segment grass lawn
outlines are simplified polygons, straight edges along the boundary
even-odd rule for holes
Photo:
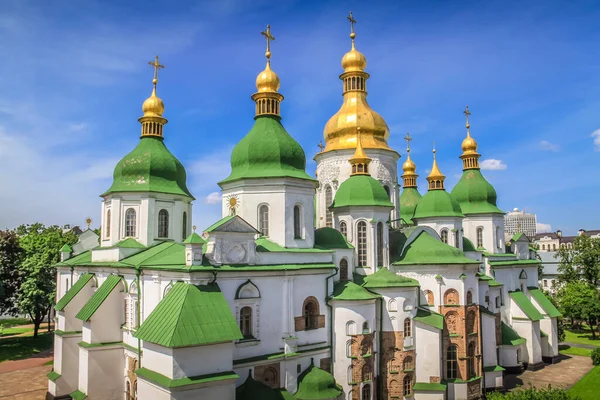
[[[4,336],[15,335],[29,332],[33,333],[34,329],[33,327],[16,327],[12,328],[6,328],[0,329],[0,337]]]
[[[573,386],[570,390],[571,393],[577,396],[582,400],[593,400],[597,399],[600,392],[600,366],[596,366]]]
[[[38,338],[33,338],[32,336],[24,337],[19,337],[0,339],[0,362],[8,360],[15,360],[27,358],[44,350],[50,349],[53,344],[53,333],[44,332],[39,334]]]
[[[559,353],[562,354],[568,355],[585,356],[589,357],[591,354],[591,350],[588,349],[572,347],[568,345],[560,345],[559,348]]]
[[[31,320],[24,318],[13,318],[9,319],[0,319],[0,326],[4,327],[4,328],[12,326],[23,325],[31,324]]]
[[[573,331],[565,329],[565,342],[567,342],[590,345],[600,346],[600,336],[598,333],[596,336],[596,340],[591,340],[591,332],[589,328],[586,324],[582,325],[582,330],[577,331]]]

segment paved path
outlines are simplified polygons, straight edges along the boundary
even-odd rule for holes
[[[53,350],[49,349],[41,352],[29,358],[21,360],[15,360],[5,361],[0,363],[0,374],[4,373],[9,372],[31,368],[41,366],[47,362],[53,360]],[[0,375],[0,382],[2,380]]]
[[[586,344],[567,342],[562,342],[558,344],[561,345],[563,344],[571,347],[588,349],[592,350],[600,346]]]
[[[545,367],[537,371],[526,371],[518,375],[506,374],[504,378],[504,383],[507,389],[513,389],[519,385],[529,387],[530,384],[535,387],[541,388],[550,385],[557,387],[569,388],[593,368],[591,357],[560,355],[559,362],[552,365],[545,365]]]
[[[0,373],[0,400],[44,400],[45,398],[48,386],[48,381],[46,376],[53,367],[48,365],[46,366],[40,366],[8,372]],[[6,363],[2,363],[1,366]]]

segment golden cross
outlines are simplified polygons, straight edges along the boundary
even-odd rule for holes
[[[154,69],[154,77],[153,82],[156,86],[156,84],[158,80],[158,70],[164,68],[164,65],[161,65],[159,62],[159,57],[158,54],[155,58],[155,60],[153,61],[148,62],[148,64],[152,66]]]
[[[410,151],[410,141],[414,140],[411,138],[409,133],[408,132],[404,138],[407,143],[407,151]]]
[[[320,150],[321,153],[325,147],[322,143],[322,141],[320,141],[318,145],[318,146]]]
[[[267,26],[266,30],[261,32],[261,35],[265,36],[265,37],[267,41],[267,50],[265,56],[266,54],[267,59],[269,59],[271,55],[270,48],[270,42],[275,40],[275,37],[271,35],[271,32],[270,25],[267,25]]]
[[[351,11],[350,12],[348,17],[347,15],[347,19],[350,21],[351,25],[351,34],[354,34],[354,25],[357,21],[353,18],[353,15]]]
[[[471,114],[468,108],[468,106],[467,104],[465,111],[463,111],[466,117],[466,128],[469,129],[470,127],[469,121],[469,117]]]

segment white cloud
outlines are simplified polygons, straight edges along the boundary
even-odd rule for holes
[[[549,224],[542,223],[538,222],[537,224],[536,222],[536,229],[538,233],[541,233],[552,232],[552,226]]]
[[[596,129],[590,136],[594,139],[593,140],[594,147],[596,152],[600,152],[600,129]]]
[[[486,159],[486,160],[481,161],[480,166],[482,170],[503,170],[507,169],[507,165],[501,160],[493,159]]]
[[[221,201],[221,193],[219,192],[213,192],[209,194],[204,198],[204,202],[207,204],[219,204]]]
[[[558,152],[560,148],[559,146],[553,143],[549,142],[545,140],[542,140],[539,144],[540,149],[554,152]]]

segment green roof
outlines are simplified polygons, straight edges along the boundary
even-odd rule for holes
[[[216,222],[206,229],[203,231],[209,233],[215,230],[221,226],[228,222],[236,217],[236,215],[229,215]]]
[[[488,282],[489,287],[495,287],[504,286],[504,284],[497,281],[493,279]]]
[[[186,180],[186,172],[181,162],[169,151],[160,137],[146,137],[141,138],[137,146],[118,163],[114,170],[112,186],[101,196],[119,192],[153,192],[180,195],[193,198],[187,187]]]
[[[509,293],[510,296],[527,317],[529,319],[532,321],[538,321],[544,318],[543,316],[525,295],[522,291],[514,291]]]
[[[201,236],[194,232],[191,234],[185,239],[183,243],[186,244],[204,244],[207,242]]]
[[[297,252],[304,253],[308,252],[327,253],[333,252],[327,249],[323,249],[318,247],[310,248],[287,248],[280,245],[270,240],[265,237],[261,237],[255,240],[257,252]]]
[[[188,346],[193,346],[232,341],[243,337],[232,313],[217,284],[198,286],[177,282],[165,297],[158,304],[138,329],[135,335],[137,338],[169,348]]]
[[[388,195],[381,183],[369,175],[353,175],[343,182],[336,191],[334,200],[330,208],[335,208],[351,206],[365,206],[394,207],[389,199]]]
[[[373,293],[362,287],[350,281],[338,281],[334,286],[334,290],[332,296],[334,300],[342,301],[347,300],[347,301],[356,300],[372,300],[381,297],[380,295]]]
[[[418,234],[416,238],[405,247],[401,259],[393,263],[395,265],[423,265],[446,264],[479,264],[479,262],[465,256],[463,252],[459,249],[444,243],[433,237],[424,230]]]
[[[170,389],[205,383],[223,381],[221,380],[237,379],[239,376],[232,371],[228,371],[192,377],[187,377],[176,379],[171,379],[161,374],[146,368],[141,368],[135,371],[135,372],[139,377],[152,382],[162,387]]]
[[[542,263],[539,260],[527,259],[520,260],[516,259],[518,260],[498,261],[489,260],[489,264],[494,267],[499,266],[504,266],[523,265],[533,265]]]
[[[417,313],[414,319],[420,322],[438,329],[443,330],[444,324],[444,319],[443,315],[421,307],[417,307]]]
[[[60,252],[66,252],[71,253],[73,251],[71,247],[67,244],[65,244],[61,247]]]
[[[330,373],[315,366],[311,359],[311,364],[298,378],[298,389],[294,396],[297,400],[316,400],[335,399],[342,394],[342,390],[340,386],[336,384],[335,379]]]
[[[66,260],[60,262],[55,265],[60,266],[65,266],[78,265],[81,263],[87,263],[91,262],[91,257],[92,253],[91,250],[89,250],[84,252],[70,258]]]
[[[561,317],[562,315],[547,297],[539,288],[528,288],[529,292],[531,295],[545,312],[549,317],[553,318],[557,317]]]
[[[403,189],[400,195],[400,217],[405,223],[413,225],[414,223],[412,220],[417,206],[422,197],[417,188],[415,187],[409,187]]]
[[[477,250],[472,242],[467,238],[463,236],[463,252],[468,252],[466,251],[472,252],[477,251]]]
[[[323,227],[315,230],[315,241],[314,239],[315,246],[317,246],[328,249],[352,249],[355,247],[348,243],[346,237],[342,233],[335,229],[330,227]]]
[[[77,390],[73,392],[68,395],[74,400],[83,400],[87,398],[87,395],[79,390]]]
[[[293,398],[288,392],[284,393],[278,389],[274,389],[261,382],[255,380],[252,376],[249,369],[249,374],[244,383],[236,388],[236,393],[235,400],[286,400],[286,398]]]
[[[516,235],[515,233],[511,239],[511,241],[515,242],[524,237],[528,241],[529,241],[526,235],[522,232],[517,232]]]
[[[430,190],[422,197],[417,206],[413,218],[417,219],[421,218],[436,217],[464,217],[459,204],[452,195],[444,190]]]
[[[145,246],[134,239],[130,237],[122,240],[115,244],[111,246],[105,248],[146,248],[146,246]]]
[[[505,323],[503,322],[501,323],[502,345],[508,345],[517,346],[526,342],[525,338],[520,337],[514,329]]]
[[[56,303],[55,308],[56,311],[62,311],[69,303],[94,276],[94,274],[88,273],[84,273],[80,277],[65,294],[60,300]]]
[[[484,178],[479,169],[469,169],[464,171],[460,179],[454,187],[451,192],[453,196],[459,204],[464,214],[505,214],[496,205],[497,199],[497,195],[493,186]]]
[[[387,268],[383,267],[373,274],[366,276],[364,279],[362,286],[366,288],[379,288],[402,287],[415,287],[419,286],[419,282],[415,279],[409,278],[396,274]]]
[[[416,382],[413,387],[413,391],[417,392],[424,391],[430,391],[445,392],[447,387],[448,386],[444,383],[436,383],[420,382]]]
[[[496,366],[488,366],[483,368],[483,371],[486,372],[500,372],[505,370],[504,368],[498,365],[494,365]]]
[[[117,275],[109,275],[92,296],[89,300],[78,313],[75,317],[83,321],[88,321],[94,314],[108,297],[115,287],[121,282],[123,278]]]
[[[305,172],[306,158],[303,148],[286,131],[282,125],[278,116],[255,116],[255,123],[249,132],[233,149],[230,160],[232,170],[229,176],[219,183],[220,184],[247,178],[289,177],[310,180],[315,180]]]

